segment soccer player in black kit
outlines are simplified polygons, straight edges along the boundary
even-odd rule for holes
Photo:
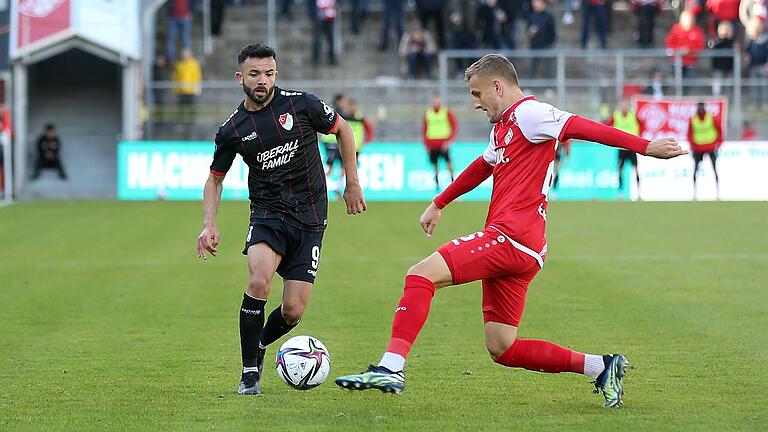
[[[336,134],[341,152],[346,179],[344,197],[348,214],[357,214],[367,210],[358,178],[356,164],[354,136],[350,126],[328,105],[313,95],[298,91],[280,89],[274,85],[278,74],[274,49],[262,44],[252,44],[242,48],[238,56],[239,68],[235,75],[247,96],[221,126],[215,137],[215,150],[203,198],[205,213],[204,228],[197,241],[198,258],[207,259],[207,253],[216,257],[220,236],[215,220],[221,197],[224,177],[239,153],[249,168],[250,222],[243,252],[248,258],[249,277],[239,316],[243,371],[238,390],[239,394],[261,394],[259,382],[267,346],[288,332],[299,323],[311,292],[318,268],[323,234],[327,221],[327,192],[323,166],[318,149],[317,133]],[[275,271],[284,279],[282,303],[271,312],[265,323],[264,310]]]

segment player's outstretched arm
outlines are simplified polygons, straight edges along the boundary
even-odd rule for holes
[[[644,155],[666,159],[689,153],[682,149],[674,138],[663,138],[652,141],[621,131],[612,127],[577,116],[573,116],[561,132],[560,140],[571,139],[580,139],[604,144],[610,146],[626,149]]]
[[[204,228],[197,239],[197,255],[199,259],[207,260],[207,252],[213,256],[217,256],[217,247],[220,241],[220,235],[215,222],[218,208],[220,204],[223,185],[224,176],[219,176],[211,173],[205,185],[203,197],[204,211]]]
[[[351,128],[344,119],[339,118],[339,123],[335,132],[342,157],[342,163],[345,174],[346,185],[343,197],[347,207],[347,213],[353,215],[361,213],[367,210],[367,205],[364,199],[362,190],[358,178],[355,139]]]

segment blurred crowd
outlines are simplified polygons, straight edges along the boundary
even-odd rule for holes
[[[609,36],[613,30],[613,13],[619,0],[382,0],[378,2],[367,0],[278,0],[280,20],[310,19],[313,23],[312,64],[338,65],[340,54],[335,40],[337,20],[341,7],[349,11],[351,35],[357,35],[371,23],[370,10],[374,2],[381,12],[376,28],[380,30],[376,48],[383,52],[395,48],[401,59],[403,76],[409,78],[432,79],[435,75],[436,56],[441,49],[529,49],[534,50],[558,48],[558,26],[580,25],[580,46],[585,49],[660,48],[662,43],[655,38],[657,17],[664,8],[675,8],[679,21],[670,28],[661,30],[666,36],[662,45],[672,51],[681,51],[684,77],[692,76],[699,52],[707,48],[737,50],[742,53],[746,78],[768,78],[768,37],[765,24],[768,13],[764,0],[621,0],[637,19],[632,33],[637,46],[612,46]],[[166,5],[167,21],[165,50],[161,62],[169,68],[162,77],[176,77],[177,45],[181,42],[181,50],[191,50],[191,25],[203,2],[199,0],[168,0]],[[265,0],[210,0],[211,32],[215,39],[221,34],[226,8]],[[539,58],[530,62],[529,73],[545,78],[552,78],[554,73],[553,59]],[[727,77],[733,72],[733,59],[725,57],[713,57],[711,68],[717,80]],[[467,61],[457,60],[455,66],[457,73],[465,67]],[[758,94],[756,100],[764,100],[766,95]],[[409,12],[413,18],[409,23],[406,19]]]

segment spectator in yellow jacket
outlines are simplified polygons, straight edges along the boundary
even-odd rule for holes
[[[178,116],[180,123],[194,123],[195,117],[194,107],[195,103],[195,99],[201,92],[202,75],[200,65],[189,49],[183,50],[182,59],[176,64],[173,77],[174,87],[174,93],[178,96],[179,116]]]

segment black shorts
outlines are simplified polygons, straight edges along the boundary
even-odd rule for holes
[[[440,157],[447,162],[450,162],[450,157],[448,149],[436,148],[434,149],[428,149],[429,159],[432,164],[437,164]]]
[[[709,155],[712,161],[716,161],[717,158],[716,151],[706,152],[698,152],[692,151],[692,156],[696,164],[701,163],[705,155]]]
[[[340,161],[341,160],[341,156],[340,151],[337,146],[331,147],[330,148],[327,144],[326,147],[326,165],[333,165],[336,161]]]
[[[249,247],[258,243],[266,243],[273,250],[282,257],[276,272],[285,280],[296,280],[314,283],[318,268],[324,231],[316,232],[302,230],[289,225],[277,219],[252,219],[248,231],[243,254],[247,255]]]
[[[618,155],[619,163],[623,163],[627,161],[631,163],[635,166],[637,166],[637,154],[634,152],[620,149]]]

